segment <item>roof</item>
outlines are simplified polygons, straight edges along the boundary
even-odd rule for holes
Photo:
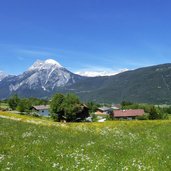
[[[103,111],[108,111],[112,109],[108,107],[100,107],[102,108],[98,108],[98,110],[102,111],[105,112]]]
[[[115,106],[110,107],[114,110],[118,110],[121,109]]]
[[[116,117],[129,117],[136,116],[140,116],[144,115],[144,110],[142,109],[131,109],[129,110],[117,110],[113,111],[113,116]]]
[[[89,107],[85,104],[81,104],[82,107],[88,108]]]
[[[48,105],[40,105],[38,106],[33,106],[34,109],[39,110],[47,110],[51,107]]]
[[[112,107],[114,109],[121,109],[121,105],[119,104],[113,104]]]

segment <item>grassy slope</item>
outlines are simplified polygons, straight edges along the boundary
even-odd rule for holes
[[[51,121],[36,119],[30,117],[10,114],[11,113],[0,113],[0,115],[16,118],[21,120],[17,121],[6,119],[0,119],[0,170],[60,170],[120,170],[162,170],[169,171],[171,167],[171,121],[128,121],[130,122],[123,121],[119,121],[100,123],[82,123],[64,124],[54,123]],[[23,123],[25,122],[34,120],[34,122],[40,124]]]

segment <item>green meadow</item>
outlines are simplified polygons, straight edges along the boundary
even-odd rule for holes
[[[11,114],[0,113],[0,116],[5,116],[10,118],[0,118],[0,170],[4,171],[8,170],[17,171],[25,171],[29,170],[44,171],[54,170],[75,171],[75,170],[82,171],[95,171],[93,170],[102,171],[128,171],[126,170],[134,171],[171,171],[171,120],[161,121],[110,121],[103,123],[54,123],[53,121]]]

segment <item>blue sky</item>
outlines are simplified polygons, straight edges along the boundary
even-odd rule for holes
[[[11,74],[19,74],[26,70],[36,59],[43,59],[51,58],[56,60],[65,67],[74,72],[91,71],[100,71],[113,72],[121,70],[125,68],[132,69],[162,63],[171,63],[171,14],[170,9],[171,5],[171,1],[167,0],[71,0],[9,0],[1,1],[0,10],[0,69]]]

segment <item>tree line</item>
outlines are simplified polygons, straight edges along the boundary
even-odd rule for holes
[[[52,96],[53,97],[49,100],[34,98],[21,98],[17,95],[13,95],[8,99],[3,102],[9,103],[8,104],[10,109],[12,110],[16,110],[21,113],[29,114],[32,113],[32,108],[33,106],[42,105],[49,105],[50,107],[50,114],[52,118],[56,121],[66,120],[67,121],[77,121],[78,119],[82,120],[86,118],[85,117],[89,116],[89,112],[93,117],[95,112],[102,105],[97,103],[92,102],[88,102],[84,105],[80,100],[75,94],[71,94],[71,93],[65,95],[60,93]],[[123,101],[121,104],[121,108],[124,109],[144,109],[146,115],[138,117],[137,119],[148,119],[152,120],[157,119],[166,119],[168,118],[168,114],[171,114],[171,106],[169,107],[162,107],[149,104],[142,104],[134,103],[127,101]],[[106,105],[110,106],[110,103]]]
[[[23,114],[32,114],[36,115],[32,110],[33,106],[42,105],[49,105],[50,107],[49,112],[50,110],[50,116],[56,121],[58,121],[65,120],[69,122],[72,121],[76,121],[83,120],[87,117],[89,116],[89,110],[87,109],[90,109],[90,111],[94,111],[96,107],[95,107],[94,103],[88,103],[88,107],[86,104],[81,103],[81,102],[78,97],[74,94],[68,93],[70,94],[63,95],[65,94],[56,94],[49,100],[40,99],[36,98],[21,98],[17,95],[14,95],[10,97],[7,101],[8,105],[11,110],[15,110]]]
[[[33,98],[20,98],[17,94],[12,96],[7,100],[8,106],[9,104],[10,109],[15,110],[16,110],[22,113],[23,112],[27,113],[29,114],[32,108],[32,106],[41,105],[46,105],[48,104],[48,100],[41,99],[35,98],[31,97]]]

